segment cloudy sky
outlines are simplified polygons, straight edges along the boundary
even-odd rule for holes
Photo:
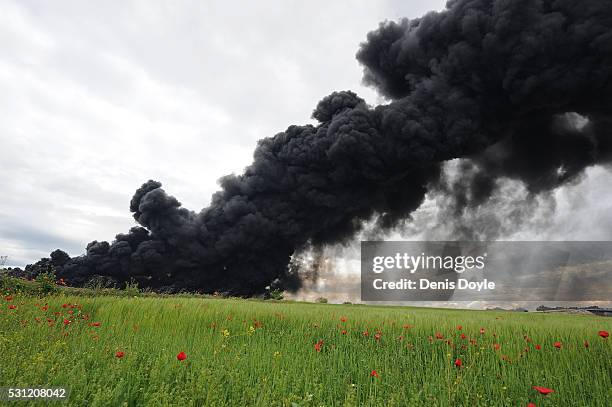
[[[199,210],[207,205],[220,177],[248,166],[256,141],[285,129],[289,124],[306,124],[317,101],[334,90],[352,89],[371,104],[383,102],[374,91],[361,85],[361,69],[354,56],[360,42],[382,20],[421,16],[425,11],[443,8],[444,0],[378,1],[264,1],[236,3],[223,1],[161,2],[152,1],[110,2],[0,0],[2,11],[0,15],[0,89],[0,255],[9,255],[11,265],[23,266],[59,247],[78,256],[90,240],[109,240],[134,224],[129,212],[129,201],[135,189],[148,179],[158,180],[189,209]],[[579,184],[561,191],[555,219],[541,238],[608,239],[612,236],[611,183],[608,171],[595,169]]]

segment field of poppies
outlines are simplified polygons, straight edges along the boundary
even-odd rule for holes
[[[0,302],[0,386],[18,387],[50,386],[71,388],[68,405],[166,405],[189,406],[212,405],[309,406],[369,405],[374,406],[612,406],[612,346],[608,336],[612,320],[596,316],[451,310],[218,299],[168,297],[162,298],[74,297],[61,295],[43,298],[6,294]]]

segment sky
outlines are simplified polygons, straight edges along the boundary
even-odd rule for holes
[[[373,105],[382,101],[374,91],[361,85],[362,69],[354,58],[359,44],[382,20],[419,16],[429,10],[443,8],[444,1],[259,1],[255,2],[197,1],[158,2],[149,0],[105,2],[0,0],[0,44],[2,55],[0,65],[0,255],[9,255],[8,265],[24,266],[61,247],[72,256],[82,254],[87,243],[93,240],[110,240],[135,224],[129,211],[129,201],[135,190],[148,179],[158,180],[188,208],[198,211],[207,205],[221,175],[239,173],[250,163],[257,140],[280,132],[292,124],[307,124],[318,100],[335,90],[352,89]]]
[[[148,1],[114,2],[0,0],[0,44],[3,56],[0,63],[0,255],[9,255],[8,265],[24,267],[59,247],[73,256],[82,254],[88,241],[107,240],[135,225],[128,208],[133,192],[149,178],[163,182],[165,191],[177,197],[185,207],[198,211],[207,205],[221,175],[241,172],[251,161],[256,141],[285,130],[289,125],[311,123],[311,112],[321,98],[337,90],[353,90],[371,104],[385,103],[374,90],[361,85],[362,69],[354,57],[360,43],[381,21],[420,16],[429,10],[442,10],[445,1],[265,1],[234,3],[223,1],[164,2]],[[578,183],[556,190],[543,228],[540,216],[514,229],[513,239],[556,240],[612,240],[612,179],[606,169],[592,168]],[[422,238],[435,218],[435,202],[428,202],[415,215],[416,232],[411,237]],[[353,266],[356,245],[336,253]],[[346,269],[339,261],[337,270]]]

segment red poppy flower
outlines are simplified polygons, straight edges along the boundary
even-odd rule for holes
[[[340,316],[340,320],[341,322],[345,322],[347,321],[347,317],[343,316],[341,318]]]
[[[91,326],[96,327],[100,327],[101,325],[101,323],[99,322],[94,322],[90,324]]]
[[[435,335],[436,339],[440,339],[439,340],[443,339],[443,335],[439,332],[436,332]]]
[[[531,403],[528,403],[527,407],[537,407],[535,403],[529,402]]]
[[[414,326],[412,326],[408,324],[404,324],[403,327],[403,329],[409,329],[413,327]]]
[[[10,302],[11,301],[13,300],[13,296],[9,296],[11,295],[7,296],[6,295],[5,300]]]
[[[402,336],[401,334],[398,338],[398,340],[402,341],[404,338],[403,334]]]
[[[45,304],[46,305],[41,308],[43,311],[47,311],[48,310],[48,306],[49,305]]]
[[[485,333],[485,329],[484,328],[480,328],[480,333],[481,335]]]
[[[324,342],[323,340],[319,340],[314,346],[314,347],[317,352],[321,352]]]
[[[587,340],[585,340],[584,343],[584,347],[587,348],[589,347],[589,344]]]
[[[123,351],[117,351],[115,355],[116,357],[120,359],[121,358],[123,358],[125,354],[124,353]]]
[[[62,308],[66,308],[70,305],[65,303],[64,303],[62,306]]]
[[[535,344],[535,349],[537,350],[541,350],[541,345],[537,344],[536,346]]]
[[[533,388],[543,395],[547,395],[554,392],[554,390],[548,388],[537,386],[532,386]]]
[[[378,341],[380,341],[381,337],[381,333],[377,333],[374,335],[374,339]]]
[[[457,330],[462,330],[462,325],[458,325],[457,328]]]
[[[380,377],[377,371],[376,370],[372,370],[370,374],[371,377],[375,377],[379,378]]]
[[[609,337],[609,333],[608,332],[604,330],[600,330],[598,333],[599,336],[605,339]]]
[[[499,350],[501,348],[500,344],[496,344],[498,343],[494,344],[494,348],[495,350]]]
[[[562,343],[558,341],[556,342],[554,342],[553,346],[556,348],[561,349],[562,345]]]
[[[460,336],[461,338],[462,339],[466,339],[466,335],[463,333],[462,332]]]
[[[11,304],[8,308],[11,310],[13,310],[17,308],[17,306]]]
[[[178,356],[176,356],[179,361],[182,361],[186,359],[187,358],[187,354],[186,356],[185,352],[181,351],[181,352],[176,355]]]
[[[72,322],[70,320],[66,319],[65,318],[63,322],[65,326],[66,325],[68,325]]]
[[[454,365],[459,368],[462,367],[462,363],[461,358],[460,360],[459,358],[455,360]]]
[[[369,337],[369,332],[368,331],[364,331],[363,334],[363,335],[367,337],[368,335]]]
[[[346,335],[347,333],[347,331],[346,330],[342,330],[341,333],[342,335]]]

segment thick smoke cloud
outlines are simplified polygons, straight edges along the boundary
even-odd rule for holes
[[[291,256],[305,246],[342,242],[357,233],[365,222],[375,219],[380,228],[390,228],[420,206],[428,189],[444,185],[440,166],[449,159],[464,158],[468,164],[464,175],[444,191],[452,195],[456,211],[483,204],[495,190],[498,180],[508,178],[523,182],[532,195],[547,191],[578,177],[586,167],[609,162],[612,152],[612,139],[609,134],[612,106],[612,3],[599,0],[457,0],[448,2],[446,11],[429,13],[422,18],[383,23],[367,36],[356,57],[364,67],[364,80],[389,99],[389,104],[371,107],[351,91],[334,92],[320,101],[313,113],[316,125],[296,125],[258,143],[252,164],[240,175],[229,175],[220,180],[221,190],[214,195],[210,206],[197,213],[184,209],[176,198],[167,195],[158,182],[148,181],[137,190],[129,207],[140,226],[118,236],[112,244],[94,241],[88,245],[86,255],[70,259],[61,250],[53,253],[50,260],[68,284],[80,285],[96,274],[123,282],[133,278],[147,286],[175,291],[181,289],[249,295],[262,292],[272,283],[292,288],[300,284],[288,266]]]

